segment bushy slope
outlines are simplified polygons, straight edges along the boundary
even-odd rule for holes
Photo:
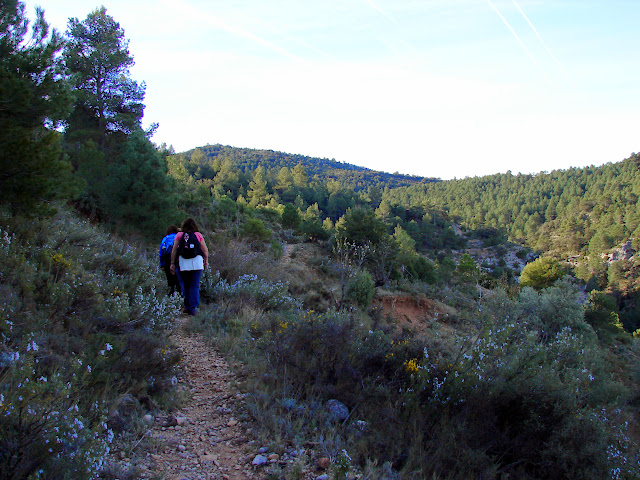
[[[216,259],[215,269],[238,274],[213,278],[204,287],[212,302],[194,321],[194,328],[211,335],[215,342],[242,360],[250,395],[244,400],[262,428],[263,441],[272,450],[306,448],[311,458],[330,457],[330,473],[340,479],[358,472],[368,478],[420,479],[425,478],[589,478],[593,479],[632,478],[638,474],[637,449],[625,426],[633,420],[633,339],[620,329],[611,344],[601,341],[584,314],[592,309],[577,286],[568,278],[547,289],[478,288],[474,277],[462,260],[449,277],[434,284],[392,282],[375,296],[387,307],[369,307],[359,294],[350,297],[349,289],[363,287],[356,254],[348,259],[335,250],[304,244],[289,245],[282,261],[239,240],[231,240]],[[425,308],[400,321],[392,312],[395,297],[400,302],[413,295]],[[296,476],[296,465],[285,467],[273,466],[268,474],[280,477]],[[240,275],[240,265],[248,265],[251,275]]]
[[[118,401],[125,393],[130,404],[152,408],[170,386],[169,377],[179,357],[167,340],[167,332],[178,313],[178,300],[164,296],[154,257],[145,255],[139,245],[132,246],[100,230],[63,209],[55,217],[44,219],[5,217],[0,220],[0,294],[3,300],[0,318],[0,479],[47,478],[93,478],[102,467],[114,435],[136,417],[118,415]]]

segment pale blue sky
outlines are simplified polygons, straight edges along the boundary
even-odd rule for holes
[[[106,0],[93,4],[85,0],[25,0],[31,16],[36,5],[43,6],[48,22],[63,32],[69,17],[84,19],[89,12],[102,4],[124,29],[137,64],[131,69],[132,77],[147,84],[145,123],[159,122],[160,127],[152,140],[173,145],[177,152],[211,143],[266,149],[330,158],[379,170],[449,179],[511,171],[527,173],[619,161],[640,149],[640,0]]]

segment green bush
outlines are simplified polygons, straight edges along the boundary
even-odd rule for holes
[[[242,227],[241,231],[242,235],[252,238],[254,240],[264,241],[268,240],[271,236],[271,231],[266,227],[261,219],[249,217],[245,221]]]
[[[551,286],[557,280],[564,276],[565,272],[558,261],[550,257],[540,257],[535,260],[527,264],[523,269],[520,276],[520,285],[524,287],[528,286],[539,290]]]
[[[345,299],[347,302],[357,306],[365,311],[371,304],[375,291],[375,287],[373,279],[370,273],[364,269],[357,272],[348,280],[345,291]]]
[[[7,479],[53,478],[70,479],[85,479],[94,478],[101,468],[113,434],[108,430],[104,421],[104,407],[92,408],[84,403],[82,391],[91,372],[91,367],[78,358],[74,358],[66,371],[49,371],[43,364],[46,359],[44,353],[39,353],[40,346],[32,340],[21,348],[3,354],[0,377],[0,412],[0,478]]]

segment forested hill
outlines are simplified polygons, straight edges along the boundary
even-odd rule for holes
[[[640,234],[640,210],[637,203],[640,195],[640,154],[634,154],[623,161],[596,167],[574,168],[533,175],[514,175],[510,173],[411,186],[386,192],[384,198],[392,204],[420,205],[442,209],[469,228],[490,227],[504,229],[511,238],[544,252],[553,252],[580,255],[599,255],[616,245]]]
[[[270,150],[263,150],[226,146],[218,144],[196,148],[179,154],[183,159],[190,174],[196,178],[211,178],[221,164],[229,161],[243,173],[250,174],[260,166],[276,172],[285,167],[291,170],[299,164],[303,166],[310,179],[316,176],[319,181],[324,182],[331,180],[337,181],[344,187],[349,187],[356,191],[365,190],[372,186],[392,188],[439,181],[438,179],[378,171],[330,159],[313,157],[297,154],[292,154]]]

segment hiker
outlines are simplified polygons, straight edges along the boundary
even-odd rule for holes
[[[199,306],[199,289],[200,279],[202,272],[208,265],[208,250],[203,236],[199,233],[199,229],[197,224],[193,218],[188,218],[181,224],[181,231],[176,234],[171,255],[171,261],[170,266],[171,272],[177,272],[179,278],[183,287],[184,303],[184,313],[191,315],[195,315]]]
[[[173,247],[175,237],[179,230],[177,226],[172,225],[167,228],[165,236],[161,242],[159,252],[159,258],[160,266],[165,272],[168,284],[168,294],[172,296],[176,291],[182,295],[182,286],[180,285],[178,276],[170,271],[171,258],[171,254]]]

